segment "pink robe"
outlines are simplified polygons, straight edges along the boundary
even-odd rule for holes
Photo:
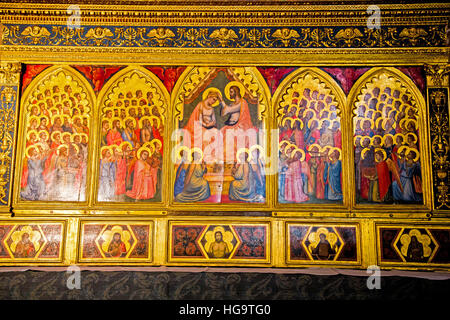
[[[139,200],[152,199],[156,191],[155,186],[156,185],[155,181],[157,178],[157,168],[152,168],[149,164],[144,161],[139,159],[136,162],[134,170],[134,177],[132,190],[126,192],[127,196],[134,199]]]
[[[115,194],[118,195],[125,194],[126,190],[126,179],[127,167],[126,160],[122,158],[121,158],[117,160],[117,165],[115,181]]]
[[[288,201],[298,203],[308,201],[309,197],[303,192],[303,182],[301,174],[302,173],[301,162],[299,161],[294,161],[289,164],[285,176],[285,200]]]
[[[107,143],[109,145],[111,145],[115,144],[119,146],[123,141],[121,134],[116,130],[109,130],[109,131],[106,137]]]

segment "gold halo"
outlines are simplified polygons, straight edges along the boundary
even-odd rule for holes
[[[158,138],[157,140],[156,138],[152,140],[151,139],[150,144],[153,148],[153,152],[155,152],[157,150],[155,144],[158,144],[159,147],[158,150],[161,149],[162,145],[162,143]]]
[[[236,159],[238,163],[241,163],[240,158],[241,153],[245,152],[246,154],[247,152],[248,157],[248,161],[249,163],[252,159],[252,156],[248,148],[240,148],[236,153]]]
[[[38,146],[34,144],[29,146],[28,146],[25,151],[25,155],[29,158],[31,157],[29,153],[31,149],[35,148],[36,149],[39,151]]]
[[[361,135],[360,146],[364,148],[363,143],[363,142],[365,139],[369,139],[370,143],[372,143],[372,139],[368,136],[362,136]]]
[[[190,149],[190,154],[189,158],[190,162],[194,161],[193,156],[194,153],[197,152],[201,154],[201,157],[200,161],[202,161],[204,156],[204,154],[201,148],[197,147],[193,147],[195,148]]]
[[[120,149],[123,150],[125,145],[127,145],[131,148],[129,149],[133,149],[133,147],[130,142],[126,141],[123,141],[119,146]]]
[[[371,149],[369,148],[364,148],[361,152],[361,158],[364,159],[365,159],[365,153]]]
[[[123,119],[122,119],[118,117],[114,117],[110,119],[106,119],[110,121],[110,126],[111,130],[113,128],[113,124],[115,121],[119,121],[120,123],[120,127],[122,128],[126,127],[124,126],[124,122]]]
[[[72,143],[72,147],[74,147],[76,151],[77,155],[79,152],[79,147],[77,145],[73,144]]]
[[[334,147],[330,149],[328,153],[328,157],[331,159],[332,158],[330,158],[332,153],[335,151],[339,151],[339,156],[338,160],[342,160],[342,153],[341,149],[337,148],[338,147]]]
[[[150,116],[143,116],[143,117],[139,119],[139,127],[142,128],[143,128],[143,124],[144,120],[149,120],[150,122]]]
[[[28,126],[32,124],[30,123],[34,120],[36,120],[37,125],[39,125],[39,116],[32,116],[28,119],[27,124]]]
[[[51,123],[53,126],[57,118],[60,118],[62,123],[63,121],[64,123],[63,115],[60,115],[58,114],[51,117]]]
[[[382,127],[384,130],[383,124],[384,120],[387,120],[385,119],[384,119],[381,117],[377,119],[375,123],[375,128],[376,128],[378,129],[380,124],[380,120],[382,123]]]
[[[308,112],[309,112],[313,113],[313,117],[309,120],[316,118],[316,112],[315,114],[314,110],[310,109],[306,109],[303,111],[302,118],[306,118],[305,114]]]
[[[103,129],[103,124],[104,122],[108,122],[109,128],[110,130],[112,126],[111,119],[107,118],[103,118],[105,119],[102,119],[100,124]]]
[[[374,114],[376,111],[377,110],[369,109],[365,111],[364,118],[367,119],[372,119],[373,121],[374,115]],[[367,114],[370,112],[372,112],[372,117],[368,117]]]
[[[380,138],[380,142],[382,143],[383,141],[383,137],[379,135],[374,135],[371,139],[371,143],[369,144],[373,145],[374,140],[376,137]]]
[[[393,112],[397,112],[397,111],[398,110],[394,109],[392,110],[388,113],[388,117],[386,118],[392,118],[390,116]],[[398,112],[397,114],[396,113],[394,117],[393,117],[396,122],[398,116]]]
[[[291,153],[290,157],[293,158],[297,152],[300,152],[302,156],[299,160],[302,162],[304,161],[306,156],[305,151],[299,148],[295,148],[297,149],[294,149]]]
[[[137,159],[140,159],[141,157],[141,155],[143,151],[147,151],[149,154],[150,157],[152,154],[152,150],[151,152],[150,148],[146,147],[143,147],[139,148],[139,149],[137,153]]]
[[[230,98],[229,93],[230,89],[232,86],[236,86],[238,87],[240,92],[240,96],[243,98],[245,94],[245,88],[242,84],[241,82],[237,81],[234,81],[230,82],[226,85],[224,90],[226,98],[231,101],[235,101],[234,100]]]
[[[287,117],[283,118],[281,125],[284,127],[286,123],[287,120],[290,120],[290,127],[293,128],[293,123],[296,121],[291,117]]]
[[[149,117],[149,120],[151,120],[150,123],[152,126],[152,120],[155,119],[157,120],[157,128],[159,129],[161,125],[161,121],[160,118],[159,118],[156,116],[153,115]]]
[[[420,155],[419,151],[415,148],[413,148],[407,147],[407,152],[406,150],[405,156],[406,156],[412,151],[414,151],[416,153],[416,157],[412,160],[415,162],[417,162],[420,156]]]
[[[319,147],[321,146],[317,144],[313,144],[308,147],[308,152],[309,150],[310,152],[313,147],[317,147],[318,148],[318,152],[320,153],[323,152],[323,148],[321,147]]]
[[[56,152],[59,157],[60,154],[60,149],[65,148],[66,148],[68,152],[69,148],[70,147],[66,144],[60,144],[62,145],[58,146],[57,151],[58,152]]]
[[[220,90],[214,87],[210,87],[203,92],[202,99],[204,101],[206,100],[210,92],[216,92],[221,98],[222,96]],[[214,107],[215,107],[219,105],[219,100],[221,99],[217,99],[217,101],[211,106]]]
[[[383,147],[385,145],[385,141],[387,137],[391,137],[394,144],[394,136],[391,134],[385,134],[382,138],[382,143]]]
[[[38,133],[39,138],[41,134],[44,133],[45,133],[48,140],[49,136],[49,132],[45,130],[40,130]]]
[[[412,122],[415,124],[416,131],[418,128],[418,124],[417,120],[413,119],[408,119],[407,123],[407,127],[406,128],[410,125],[408,124]]]
[[[399,158],[401,158],[401,157],[400,153],[401,154],[403,150],[406,150],[405,155],[405,157],[408,150],[408,147],[406,146],[402,146],[400,147],[399,148],[397,153]]]
[[[408,120],[410,119],[405,119],[407,118],[400,120],[399,125],[401,129],[406,130],[406,127],[404,125],[407,120]]]
[[[397,142],[396,141],[398,136],[401,136],[403,138],[403,142],[405,142],[406,138],[404,134],[400,133],[398,133],[394,135],[394,144],[397,145]]]
[[[56,140],[55,135],[58,134],[60,135],[60,139],[57,140],[60,141],[61,141],[61,132],[59,131],[55,131],[53,132],[52,132],[51,136],[51,140],[54,141]]]
[[[284,148],[284,153],[287,157],[288,155],[287,150],[291,149],[293,146],[294,148],[295,149],[290,152],[294,151],[297,147],[296,145],[289,142],[285,149]]]
[[[181,153],[181,151],[185,150],[186,151],[190,154],[190,150],[191,151],[187,146],[180,146],[177,151],[176,155],[176,159],[178,160],[182,160]]]
[[[383,155],[382,161],[385,161],[387,157],[387,155],[384,149],[380,148],[376,148],[375,150],[375,154],[377,151],[381,151]]]
[[[278,145],[279,145],[279,150],[281,150],[281,148],[286,142],[288,145],[291,144],[290,141],[286,140],[282,140]]]
[[[104,153],[106,150],[110,150],[111,152],[111,146],[103,146],[100,150],[100,158],[103,159],[104,159]]]
[[[354,145],[356,148],[356,144],[357,138],[361,139],[362,137],[362,135],[357,135],[355,136],[354,136],[353,142],[354,140]]]
[[[123,123],[126,127],[126,123],[130,120],[132,120],[134,124],[134,126],[135,130],[137,126],[136,119],[132,117],[129,116],[127,117],[124,119],[123,118]],[[112,124],[111,122],[110,125]]]
[[[54,109],[56,111],[56,115],[59,115],[59,109],[56,107],[52,107],[47,110],[51,116],[53,112]]]
[[[369,121],[371,125],[370,128],[373,129],[374,129],[375,124],[373,120],[374,119],[368,118],[363,118],[365,119],[361,122],[360,123],[360,128],[362,131],[362,125],[365,121]]]
[[[361,122],[366,118],[363,117],[355,116],[353,119],[353,125],[355,129],[358,129],[358,120],[359,122],[359,129],[362,130],[361,126]]]
[[[329,114],[332,113],[334,113],[329,110],[329,109],[326,108],[322,110],[319,114],[319,118],[322,118],[324,112],[328,112]],[[328,118],[325,119],[327,119],[331,116],[329,115],[328,114]]]
[[[38,135],[38,131],[33,129],[34,130],[29,130],[31,131],[27,132],[27,141],[30,140],[31,134],[34,133],[35,133],[37,139]]]
[[[287,109],[287,113],[290,113],[290,110],[293,108],[297,109],[296,110],[295,114],[297,115],[298,113],[298,109],[299,109],[297,105],[290,105]]]
[[[64,137],[68,135],[69,135],[70,138],[71,136],[70,132],[63,132],[61,135],[61,140],[64,141]]]
[[[82,138],[85,137],[87,142],[88,140],[89,142],[89,136],[85,133],[80,133],[80,135]]]
[[[81,135],[77,133],[73,133],[75,134],[71,134],[71,139],[69,140],[73,143],[74,143],[75,137],[78,136],[80,137],[80,141],[81,139]]]

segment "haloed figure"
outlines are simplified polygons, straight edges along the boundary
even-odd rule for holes
[[[208,252],[212,257],[217,258],[225,258],[230,252],[227,243],[223,241],[223,236],[221,231],[216,231],[215,236],[215,240],[211,245]]]

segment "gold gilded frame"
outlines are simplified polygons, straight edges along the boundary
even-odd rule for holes
[[[309,221],[296,221],[288,220],[284,222],[284,230],[286,239],[285,242],[285,263],[288,265],[315,266],[320,265],[327,266],[325,265],[352,266],[361,266],[362,262],[362,253],[361,246],[362,248],[361,226],[359,222],[349,223],[344,224],[339,222],[332,223],[326,222],[321,223],[320,221],[313,222]],[[316,226],[325,227],[355,227],[356,253],[356,261],[348,261],[340,260],[342,261],[322,260],[315,261],[309,260],[305,260],[289,259],[289,252],[291,248],[291,239],[289,231],[289,226],[308,226],[309,228],[308,233],[305,237],[308,235],[311,228]],[[342,246],[337,254],[341,252],[344,244]],[[311,255],[306,248],[308,256]]]
[[[170,169],[170,179],[168,185],[170,188],[168,191],[170,208],[174,210],[186,210],[186,209],[198,211],[207,210],[216,210],[225,211],[242,210],[243,205],[251,210],[255,210],[268,209],[272,207],[272,190],[267,182],[272,180],[270,176],[266,176],[266,204],[252,203],[233,203],[229,204],[199,203],[178,203],[174,201],[174,197],[175,169]],[[254,67],[242,67],[238,65],[228,67],[240,70],[240,80],[246,85],[258,88],[258,93],[262,94],[263,109],[258,112],[262,119],[263,126],[266,130],[266,146],[269,155],[271,154],[270,135],[271,124],[270,119],[272,109],[271,100],[271,94],[266,82],[258,70]],[[183,120],[183,105],[181,97],[186,91],[195,88],[196,83],[201,79],[198,75],[211,69],[208,67],[188,67],[179,78],[172,91],[171,104],[172,118],[170,132],[172,133],[178,128],[177,121]],[[170,150],[174,150],[175,144],[171,138],[170,143]],[[170,162],[170,168],[174,168],[174,163]]]
[[[422,66],[426,64],[447,64],[449,49],[441,46],[412,47],[392,46],[364,48],[301,47],[297,48],[232,48],[124,47],[100,47],[5,45],[0,42],[1,60],[29,64],[55,64],[35,78],[25,91],[16,107],[19,119],[12,159],[16,169],[10,191],[12,218],[6,210],[2,214],[5,223],[17,223],[62,221],[65,225],[62,261],[13,262],[0,261],[0,265],[43,265],[66,266],[73,264],[88,265],[163,265],[178,266],[201,265],[207,266],[304,267],[364,268],[379,264],[381,268],[443,270],[450,270],[449,264],[442,264],[380,263],[377,228],[382,225],[408,227],[418,225],[432,228],[435,224],[449,230],[449,212],[433,212],[430,144],[425,99],[408,76],[397,70],[395,66]],[[343,182],[345,196],[343,205],[325,205],[277,204],[276,181],[276,175],[266,176],[267,204],[261,205],[235,205],[173,204],[173,165],[170,161],[169,150],[172,145],[169,141],[175,122],[168,117],[165,125],[164,174],[165,187],[161,203],[131,204],[125,203],[96,203],[96,187],[86,194],[86,203],[51,203],[39,202],[27,203],[18,201],[20,175],[23,152],[24,111],[22,106],[32,87],[51,69],[63,68],[76,64],[105,65],[126,65],[125,69],[140,68],[144,65],[187,66],[185,73],[195,67],[214,66],[255,68],[259,66],[290,66],[299,68],[289,78],[308,69],[323,75],[327,84],[333,87],[335,83],[331,76],[319,70],[317,66],[355,66],[372,67],[355,82],[349,94],[342,94],[341,117],[343,140],[343,170],[348,176]],[[384,70],[394,75],[407,85],[420,108],[420,145],[423,183],[425,192],[424,206],[356,205],[354,185],[351,179],[354,175],[352,117],[353,103],[362,85],[374,75]],[[273,26],[280,29],[286,26],[329,27],[366,26],[366,4],[322,5],[300,5],[260,4],[252,7],[221,4],[219,11],[215,5],[199,5],[195,3],[170,5],[143,6],[144,10],[133,9],[129,6],[111,5],[105,0],[95,5],[81,4],[82,23],[91,26],[183,26],[200,28],[209,26],[250,28],[260,26]],[[267,243],[271,254],[270,261],[262,264],[240,261],[229,264],[189,260],[182,262],[169,260],[170,223],[209,224],[244,224],[269,223],[271,236]],[[79,261],[81,222],[134,224],[140,222],[153,222],[152,257],[151,262],[125,262]],[[358,225],[360,236],[357,240],[359,263],[287,263],[286,251],[288,247],[286,227],[289,223],[333,226]],[[450,4],[410,4],[407,11],[402,4],[381,4],[383,24],[404,28],[443,25],[447,23]],[[67,24],[66,6],[61,4],[33,4],[1,3],[2,23],[23,25],[46,24],[59,27]],[[264,89],[269,101],[265,122],[268,129],[276,129],[274,105],[283,85],[288,84],[285,78],[272,96],[264,80]],[[91,181],[98,181],[98,142],[90,143],[90,163]],[[181,88],[182,74],[168,98],[168,115],[174,115],[176,94]],[[93,108],[91,131],[98,132],[100,114]],[[91,92],[96,107],[102,98]],[[106,86],[112,84],[116,73],[103,87],[102,94],[106,92]],[[255,211],[257,216],[246,215],[247,211]],[[212,211],[211,216],[197,211]],[[86,88],[92,91],[87,83]]]
[[[79,243],[79,250],[77,250],[76,262],[80,264],[98,265],[113,264],[129,265],[143,264],[150,265],[154,263],[153,259],[155,246],[156,232],[153,220],[119,220],[121,219],[113,220],[109,219],[105,220],[80,219],[78,229],[79,229],[77,242]],[[83,239],[85,232],[84,226],[89,225],[99,225],[101,224],[105,224],[104,230],[107,225],[128,225],[126,226],[134,225],[149,226],[150,230],[148,235],[149,237],[148,242],[149,246],[147,258],[113,258],[109,257],[97,258],[83,258]],[[135,240],[134,247],[129,249],[128,255],[130,255],[137,243],[136,238]],[[99,238],[101,234],[102,230],[98,236]],[[132,238],[135,238],[134,234]]]
[[[15,165],[16,169],[14,173],[14,182],[15,180],[12,206],[25,210],[34,209],[37,205],[41,209],[46,209],[65,210],[60,207],[63,205],[69,205],[71,210],[78,209],[82,210],[89,208],[90,196],[87,186],[92,184],[92,178],[95,177],[93,167],[93,161],[92,157],[94,149],[94,145],[95,138],[89,136],[89,141],[87,165],[86,178],[85,201],[80,202],[44,201],[24,201],[20,199],[20,183],[23,167],[22,163],[24,158],[25,147],[26,117],[28,112],[25,108],[26,102],[32,93],[40,83],[45,78],[62,71],[72,76],[82,85],[88,96],[88,100],[92,104],[90,116],[90,133],[96,126],[97,108],[93,107],[97,105],[97,100],[91,86],[85,78],[77,71],[69,66],[57,65],[48,68],[35,78],[25,90],[20,100],[20,104],[19,108],[20,112],[17,139],[17,153]]]
[[[328,90],[330,89],[340,107],[341,129],[343,141],[348,141],[348,135],[350,131],[346,122],[341,120],[348,118],[347,99],[342,89],[331,76],[318,68],[312,67],[300,67],[287,76],[278,86],[272,98],[272,127],[278,130],[278,111],[279,105],[282,100],[283,96],[290,85],[298,79],[308,74],[326,84]],[[349,170],[348,155],[352,150],[348,150],[348,145],[343,143],[342,148],[342,175],[344,178],[342,182],[342,190],[347,190],[350,192],[344,192],[342,203],[336,202],[336,204],[324,203],[308,203],[304,204],[300,203],[279,203],[278,198],[278,173],[273,175],[271,183],[272,193],[276,195],[274,197],[275,205],[275,210],[291,210],[295,208],[300,211],[313,211],[317,212],[326,211],[341,212],[349,209],[353,190],[349,188],[350,184],[350,179]],[[278,153],[273,152],[272,157],[278,164]],[[273,142],[278,152],[278,132],[277,133],[277,139]],[[292,212],[293,215],[300,215],[303,213],[297,212]]]
[[[429,135],[429,124],[425,99],[411,79],[397,69],[392,67],[374,67],[363,74],[353,85],[348,95],[347,116],[344,120],[351,133],[347,137],[347,146],[353,146],[353,112],[354,104],[364,85],[369,82],[372,78],[384,73],[397,79],[407,86],[417,104],[418,114],[420,152],[421,156],[420,158],[424,190],[423,199],[423,205],[383,205],[385,204],[373,205],[365,204],[361,205],[356,203],[355,193],[351,196],[351,206],[356,210],[363,212],[378,210],[387,210],[391,212],[431,211],[432,207],[432,202],[431,162],[430,153],[431,149]],[[353,151],[347,154],[351,162],[349,176],[355,177],[354,155]],[[351,177],[349,187],[352,192],[355,192],[355,179]]]
[[[166,177],[169,173],[168,166],[168,161],[164,158],[168,156],[169,152],[168,145],[169,133],[170,97],[165,86],[157,76],[143,67],[138,65],[129,65],[129,66],[119,71],[110,78],[107,83],[105,83],[98,95],[98,104],[96,108],[98,111],[98,116],[95,129],[98,137],[100,136],[101,128],[101,116],[100,108],[106,96],[117,82],[128,74],[135,72],[149,78],[161,93],[166,107],[164,129],[164,154],[167,155],[163,158],[162,175],[162,185],[164,186],[161,191],[161,201],[155,202],[135,202],[102,202],[98,201],[98,187],[99,179],[98,175],[99,153],[99,139],[95,140],[95,150],[93,163],[97,165],[94,171],[96,173],[93,187],[91,188],[90,203],[92,206],[99,207],[102,209],[112,209],[117,210],[126,208],[130,211],[150,210],[155,209],[157,210],[163,208],[167,202],[168,186],[164,181],[167,181]]]

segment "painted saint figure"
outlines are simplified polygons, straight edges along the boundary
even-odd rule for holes
[[[138,159],[135,163],[133,185],[132,190],[126,192],[126,195],[131,198],[137,200],[144,200],[153,198],[156,192],[155,188],[156,186],[155,182],[157,178],[157,168],[153,168],[147,161],[150,154],[148,148],[143,147],[139,150],[137,155]]]
[[[203,160],[203,156],[200,150],[193,150],[191,154],[192,160],[189,164],[186,170],[186,178],[185,176],[183,191],[178,194],[174,199],[178,202],[196,202],[203,201],[209,198],[211,194],[209,183],[204,177],[204,176],[207,171],[206,165]]]
[[[223,236],[221,231],[216,231],[215,234],[215,240],[210,246],[208,253],[211,256],[215,258],[224,258],[228,256],[230,252],[230,248],[229,250],[228,245],[224,240],[223,242]]]

